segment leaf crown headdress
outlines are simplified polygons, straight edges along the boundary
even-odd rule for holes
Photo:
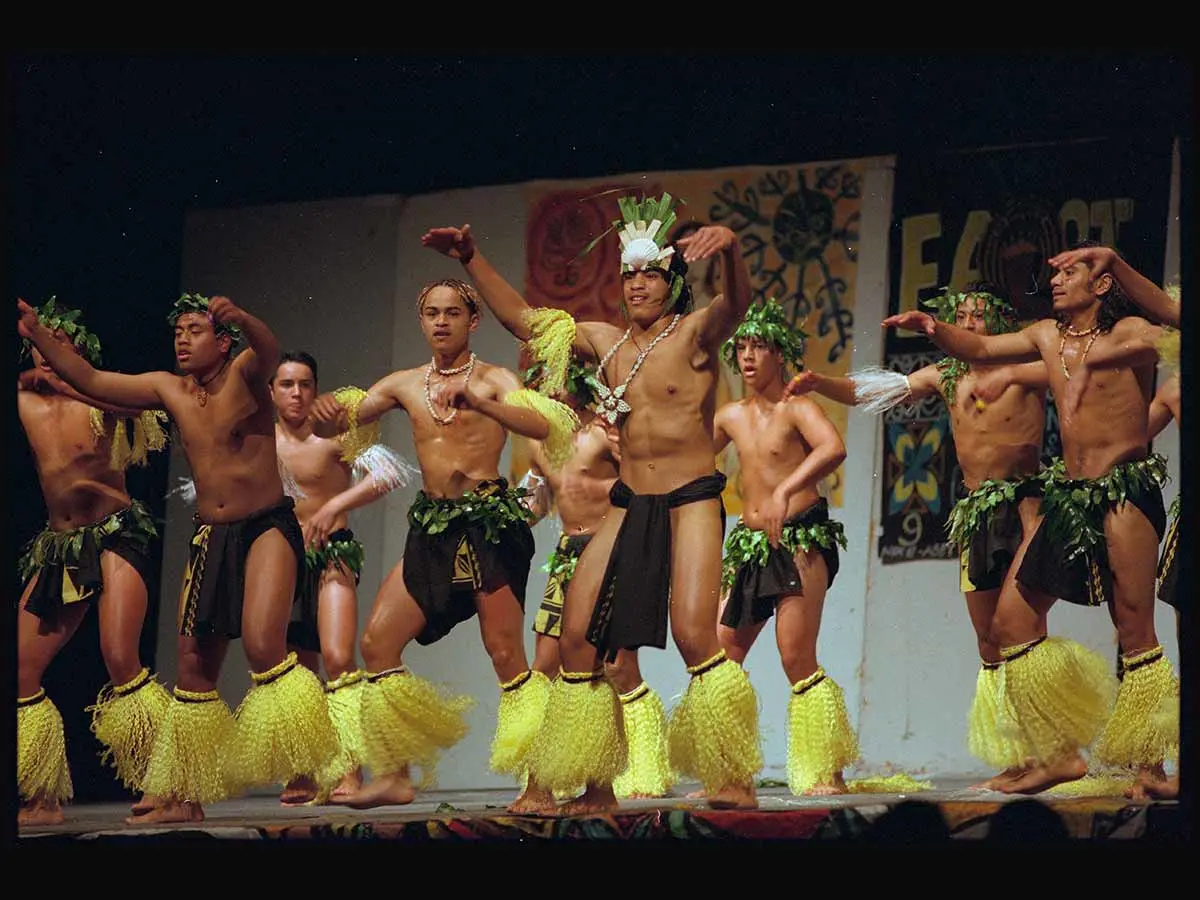
[[[56,296],[52,296],[36,310],[39,323],[52,332],[62,331],[82,355],[94,366],[99,366],[101,362],[101,347],[99,339],[78,321],[82,311],[58,304]],[[22,358],[28,353],[32,345],[28,339],[23,339]]]
[[[956,292],[946,285],[940,294],[922,301],[922,305],[934,311],[936,318],[949,324],[954,324],[959,306],[970,297],[983,301],[984,307],[983,315],[990,335],[1013,332],[1020,328],[1015,310],[1009,302],[984,288],[973,289],[970,285],[966,290]]]
[[[196,293],[184,293],[175,301],[167,318],[168,322],[173,326],[181,315],[189,313],[196,313],[209,317],[210,298]],[[223,333],[229,335],[235,347],[242,338],[242,331],[238,326],[231,323],[213,323],[214,332],[219,335]]]
[[[722,356],[734,370],[740,372],[736,344],[739,339],[757,338],[780,352],[786,365],[799,372],[803,367],[803,358],[808,334],[801,329],[791,326],[782,307],[774,297],[752,303],[735,332],[722,346]]]

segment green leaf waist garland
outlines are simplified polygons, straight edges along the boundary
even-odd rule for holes
[[[957,502],[951,511],[946,524],[949,541],[962,548],[967,546],[976,532],[983,524],[994,509],[1002,503],[1015,501],[1017,492],[1025,483],[1042,479],[1041,473],[1027,477],[1008,480],[998,479],[990,479],[981,483],[979,487]]]
[[[158,535],[153,517],[141,501],[133,500],[129,508],[111,514],[98,523],[66,531],[54,531],[47,528],[35,537],[19,561],[19,569],[22,580],[26,581],[35,573],[49,564],[60,563],[70,564],[78,560],[86,537],[90,533],[98,545],[103,539],[126,528],[130,539],[136,541],[143,550],[148,550],[150,541]],[[127,528],[131,519],[132,528]]]
[[[738,570],[748,563],[765,568],[771,548],[766,531],[749,528],[739,521],[726,540],[722,569],[722,585],[727,588],[733,584]],[[814,547],[827,549],[836,544],[846,550],[847,544],[842,523],[831,519],[810,524],[798,523],[783,526],[780,545],[793,555],[799,551],[807,552]]]
[[[1153,454],[1145,459],[1119,464],[1100,478],[1073,480],[1065,477],[1065,464],[1060,457],[1041,475],[1044,483],[1044,494],[1041,510],[1050,535],[1063,543],[1067,552],[1066,559],[1070,560],[1082,553],[1091,553],[1104,546],[1103,516],[1113,507],[1163,486],[1168,479],[1166,460],[1161,454]]]
[[[499,489],[491,486],[480,493],[471,491],[456,499],[436,499],[428,497],[423,491],[419,492],[408,514],[409,527],[417,528],[429,535],[443,534],[454,522],[464,528],[483,526],[486,540],[498,544],[502,530],[517,523],[532,523],[533,515],[520,500],[530,492],[520,488]]]
[[[333,560],[343,563],[356,576],[361,575],[364,562],[364,549],[358,541],[352,540],[328,541],[321,549],[307,548],[305,552],[306,563],[310,571],[321,571]]]
[[[547,561],[542,567],[542,571],[549,574],[551,578],[558,578],[561,584],[567,583],[573,576],[581,554],[573,554],[562,552],[556,547]]]

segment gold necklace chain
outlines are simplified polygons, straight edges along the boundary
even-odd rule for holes
[[[443,426],[451,424],[456,418],[458,413],[458,407],[451,408],[449,415],[444,418],[438,415],[433,404],[430,389],[430,382],[432,373],[435,367],[440,375],[449,376],[465,372],[464,388],[469,381],[476,361],[476,354],[472,352],[467,362],[461,366],[445,370],[436,367],[436,361],[432,358],[426,369],[424,384],[424,395],[427,408],[435,422]]]

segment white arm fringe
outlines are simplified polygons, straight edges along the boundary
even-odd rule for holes
[[[545,509],[549,510],[549,491],[546,478],[536,475],[530,469],[518,484],[518,489],[528,489],[531,493],[522,498],[521,502],[532,511],[534,505],[540,505]]]
[[[300,489],[294,477],[284,462],[282,458],[277,456],[277,466],[285,495],[296,500],[304,499],[307,495]]]
[[[864,411],[873,414],[881,414],[908,400],[911,396],[911,389],[907,375],[895,371],[878,367],[867,367],[861,370],[851,373],[850,377],[854,384],[857,406]]]
[[[370,476],[384,493],[399,487],[405,487],[421,476],[421,470],[389,447],[381,443],[375,443],[363,450],[355,459],[352,466],[352,476],[356,484]]]
[[[166,493],[164,499],[177,495],[185,504],[194,505],[196,498],[196,489],[193,479],[185,477],[177,477],[178,485]]]

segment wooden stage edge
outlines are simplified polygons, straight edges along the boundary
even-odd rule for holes
[[[208,806],[204,822],[169,826],[126,826],[127,803],[72,804],[65,807],[66,821],[61,825],[22,829],[15,834],[20,847],[61,846],[66,842],[146,843],[205,840],[248,841],[517,841],[602,840],[843,841],[867,838],[902,843],[951,840],[956,842],[1008,837],[1025,843],[1066,839],[1131,841],[1175,846],[1191,839],[1179,801],[1134,802],[1112,792],[1071,797],[1047,791],[1033,798],[970,789],[970,779],[931,778],[921,783],[929,786],[903,794],[866,792],[827,797],[795,797],[784,787],[776,785],[759,788],[759,809],[751,811],[711,811],[702,800],[686,796],[696,785],[678,785],[672,797],[623,801],[615,813],[597,816],[553,817],[512,815],[505,808],[517,793],[510,789],[426,792],[413,804],[357,811],[341,806],[282,807],[276,794],[257,794]]]

